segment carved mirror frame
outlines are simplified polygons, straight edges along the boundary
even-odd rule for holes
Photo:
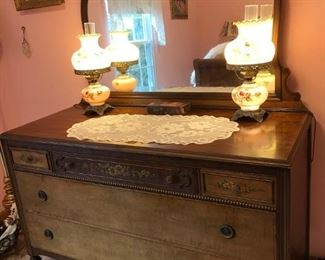
[[[209,93],[197,92],[193,93],[187,92],[124,92],[112,91],[109,99],[109,103],[116,106],[145,106],[151,102],[162,101],[178,101],[189,102],[192,107],[201,108],[208,108],[231,109],[237,108],[237,106],[232,100],[230,93]],[[276,47],[276,51],[273,63],[275,74],[275,92],[269,94],[268,100],[263,104],[263,108],[268,109],[276,109],[283,108],[297,110],[305,109],[303,105],[300,101],[300,94],[291,92],[287,87],[287,79],[290,73],[288,69],[281,66],[278,60],[278,49],[280,26],[281,0],[274,0],[273,41]],[[88,0],[81,0],[81,23],[88,22]]]

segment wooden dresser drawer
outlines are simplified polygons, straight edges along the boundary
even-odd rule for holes
[[[119,159],[115,160],[111,158],[95,159],[85,158],[77,154],[54,153],[53,152],[53,157],[55,172],[57,176],[94,181],[105,184],[113,184],[123,186],[130,186],[147,189],[148,190],[152,189],[157,190],[171,191],[190,194],[198,194],[199,192],[198,182],[199,178],[197,169],[192,168],[168,166],[165,165],[160,167],[155,164],[150,162],[144,163]]]
[[[220,171],[208,169],[203,169],[201,170],[203,181],[203,194],[209,196],[218,197],[235,200],[241,200],[248,201],[253,203],[255,202],[272,205],[275,205],[275,178],[265,176],[261,175],[250,175],[225,171]]]
[[[27,214],[25,215],[32,247],[44,250],[53,253],[63,255],[72,259],[81,260],[89,259],[106,260],[185,260],[225,260],[225,258],[215,257],[203,252],[196,252],[186,248],[176,247],[172,245],[149,239],[142,238],[137,236],[128,236],[122,233],[118,232],[104,230],[90,225],[82,225],[77,223],[64,221],[34,214]]]
[[[222,205],[215,203],[139,191],[69,180],[64,180],[59,178],[22,172],[15,172],[20,193],[25,195],[21,197],[24,212],[31,214],[39,214],[53,218],[58,218],[86,225],[94,225],[101,229],[131,237],[135,237],[147,240],[157,241],[178,248],[188,249],[194,252],[204,252],[212,256],[228,259],[259,259],[262,253],[265,260],[273,259],[276,251],[275,244],[275,213],[265,211]],[[142,249],[140,243],[137,250],[145,250],[146,246]],[[184,259],[182,258],[160,258],[164,259]],[[145,257],[141,259],[157,259],[155,258]],[[115,258],[119,259],[129,259],[127,258]]]
[[[19,168],[19,167],[26,168],[44,169],[48,170],[50,169],[48,160],[48,156],[47,152],[43,151],[34,150],[20,149],[19,149],[14,148],[10,149],[14,165],[15,166]]]

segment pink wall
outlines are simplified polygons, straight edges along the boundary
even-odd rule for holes
[[[0,8],[1,12],[0,21],[0,31],[1,53],[0,58],[1,94],[0,99],[1,111],[3,116],[3,124],[6,129],[28,122],[69,106],[79,100],[79,93],[85,80],[80,77],[74,75],[70,60],[72,52],[79,48],[79,42],[75,36],[81,32],[80,17],[80,1],[76,0],[69,0],[63,5],[20,12],[16,12],[15,8],[14,1],[0,1]],[[32,56],[29,58],[23,55],[21,46],[22,38],[21,26],[26,26],[26,37],[32,49]]]
[[[325,9],[325,0],[285,0],[282,11],[283,23],[281,35],[280,54],[280,59],[282,64],[290,68],[292,73],[288,83],[291,89],[299,91],[302,95],[302,100],[306,105],[314,114],[317,121],[316,144],[314,161],[312,167],[311,192],[311,252],[316,255],[325,257],[325,206],[324,202],[325,194],[325,135],[325,79],[324,75],[325,49],[325,21],[324,17]]]
[[[14,1],[2,1],[0,3],[1,14],[0,19],[0,131],[18,126],[65,108],[79,101],[81,87],[85,86],[85,81],[81,77],[74,75],[70,61],[71,54],[79,47],[79,42],[75,36],[81,32],[79,9],[80,0],[67,0],[64,5],[21,12],[15,12]],[[292,72],[289,82],[289,88],[300,91],[304,102],[314,114],[318,123],[317,128],[315,154],[312,171],[311,196],[311,254],[325,257],[325,248],[324,244],[325,232],[325,208],[323,204],[324,196],[325,177],[324,173],[325,165],[325,108],[324,103],[325,93],[324,63],[325,59],[325,35],[324,31],[325,23],[323,16],[325,12],[325,0],[283,0],[281,42],[279,46],[280,58],[282,64],[289,67]],[[21,47],[22,36],[20,29],[24,25],[27,29],[27,39],[31,45],[33,53],[31,58],[27,58],[22,54]],[[178,28],[182,28],[182,21],[173,21]],[[169,58],[168,62],[177,62],[177,56],[173,59]]]
[[[67,1],[64,5],[26,11],[16,12],[14,1],[0,1],[0,114],[0,131],[6,130],[31,121],[67,107],[79,100],[79,92],[82,87],[83,79],[74,75],[70,62],[71,53],[78,48],[79,42],[74,36],[81,32],[80,19],[80,1],[76,0]],[[32,56],[28,59],[21,51],[22,35],[21,26],[26,26],[26,37],[32,49]],[[1,176],[3,176],[1,168],[0,170]]]
[[[197,35],[199,10],[196,6],[198,0],[189,0],[188,11],[188,19],[185,20],[181,19],[171,19],[169,1],[164,0],[163,3],[163,11],[165,24],[167,45],[158,47],[155,52],[155,56],[157,67],[157,82],[159,87],[162,88],[170,86],[182,86],[190,84],[190,75],[193,69],[193,57],[198,56],[198,39]]]

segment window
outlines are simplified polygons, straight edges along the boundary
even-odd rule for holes
[[[140,51],[140,55],[139,60],[137,65],[134,65],[129,68],[128,73],[132,74],[136,78],[138,82],[137,91],[149,91],[155,88],[156,84],[155,76],[153,48],[153,35],[151,21],[151,14],[141,14],[123,15],[121,19],[121,15],[116,15],[112,14],[110,21],[110,31],[119,30],[122,28],[129,31],[129,40],[138,47]]]

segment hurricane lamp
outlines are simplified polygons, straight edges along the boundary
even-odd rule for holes
[[[111,66],[116,68],[120,74],[119,76],[112,80],[112,85],[116,91],[133,91],[137,84],[137,80],[126,72],[129,68],[129,67],[138,63],[139,55],[139,51],[138,47],[133,44],[129,42],[128,37],[129,31],[116,31],[110,33],[111,39],[111,43],[106,49],[110,57],[111,62]]]
[[[225,57],[227,64],[227,68],[230,70],[234,70],[239,77],[244,80],[243,84],[233,89],[231,94],[233,100],[241,109],[236,111],[232,119],[236,120],[242,117],[250,117],[260,122],[262,121],[265,114],[265,111],[259,107],[266,101],[268,94],[268,90],[264,85],[256,82],[256,76],[260,70],[270,70],[275,51],[275,47],[272,41],[272,30],[273,18],[268,18],[266,19],[257,19],[240,21],[235,23],[238,29],[238,35],[236,39],[229,43],[227,45],[225,49]]]
[[[91,113],[93,112],[97,114],[103,115],[106,110],[113,108],[106,102],[110,94],[110,89],[106,86],[100,84],[99,80],[102,75],[110,70],[110,61],[108,52],[99,46],[98,41],[101,35],[95,32],[95,23],[85,23],[84,26],[85,33],[79,36],[81,46],[79,50],[73,53],[71,60],[76,75],[83,75],[88,82],[88,86],[81,90],[82,97],[85,102],[89,104],[85,109],[85,114]]]

